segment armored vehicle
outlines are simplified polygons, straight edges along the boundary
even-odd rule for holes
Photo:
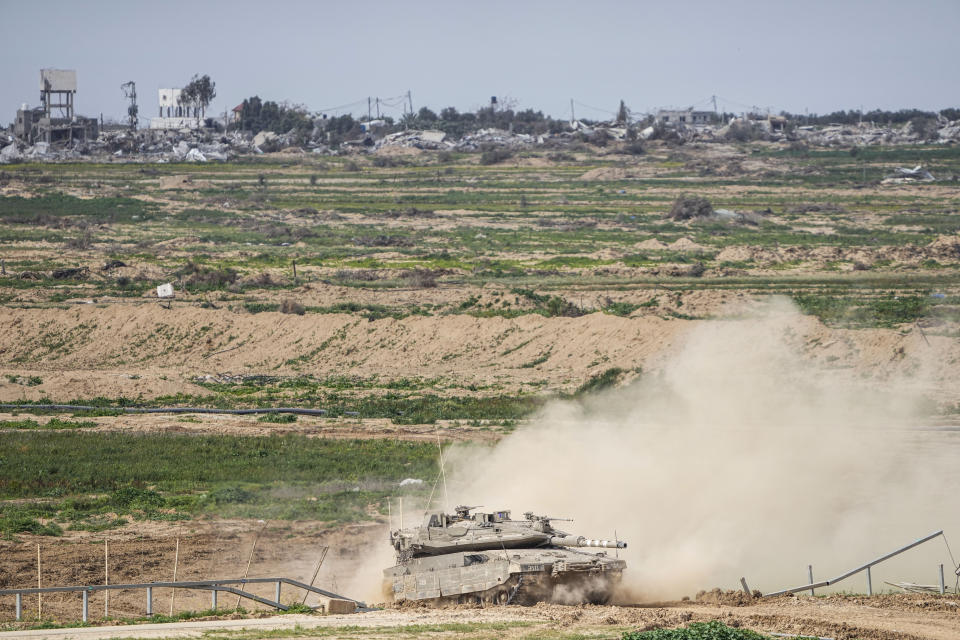
[[[626,565],[624,561],[601,552],[587,552],[584,548],[626,548],[626,542],[589,539],[554,529],[551,522],[559,519],[525,513],[523,520],[513,520],[509,511],[470,514],[476,507],[457,506],[454,515],[435,510],[427,512],[420,526],[390,531],[390,541],[396,551],[398,564],[384,571],[384,594],[394,601],[425,601],[435,604],[459,603],[532,604],[542,601],[573,604],[585,602],[599,604],[609,601]]]

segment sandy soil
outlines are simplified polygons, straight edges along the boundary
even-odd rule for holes
[[[60,539],[24,535],[17,542],[0,540],[0,588],[35,587],[37,582],[37,544],[41,551],[41,578],[43,586],[64,586],[82,584],[104,584],[104,536],[109,537],[109,579],[112,584],[169,581],[175,578],[180,581],[246,577],[286,577],[309,583],[324,547],[329,547],[315,585],[336,592],[351,590],[352,577],[363,551],[384,544],[386,525],[375,522],[332,528],[313,522],[218,520],[184,522],[180,525],[163,522],[136,522],[105,533],[69,531]],[[163,589],[154,590],[154,612],[168,614],[173,597],[175,612],[210,609],[210,592]],[[144,590],[110,592],[109,609],[111,617],[143,617],[145,610]],[[80,600],[77,594],[45,594],[42,604],[43,617],[69,620],[80,616]],[[90,596],[90,615],[103,618],[104,592],[97,592]],[[14,618],[13,598],[0,598],[0,621]],[[274,584],[249,585],[250,592],[272,600],[274,596]],[[24,610],[36,617],[37,596],[24,596]],[[236,608],[237,598],[221,593],[219,607]],[[281,595],[284,602],[301,599],[304,592]],[[250,610],[265,610],[263,606],[246,600],[241,605]],[[311,595],[308,604],[318,603]]]
[[[194,637],[213,628],[271,628],[348,626],[364,627],[363,637],[379,637],[377,628],[407,625],[517,621],[529,625],[498,631],[499,637],[527,637],[536,632],[580,631],[615,637],[625,630],[680,626],[691,622],[715,620],[760,631],[866,640],[923,639],[954,640],[960,636],[960,599],[955,595],[884,594],[871,597],[834,594],[813,598],[806,595],[759,599],[714,589],[678,602],[640,602],[622,594],[620,606],[571,606],[542,604],[532,607],[453,607],[435,609],[419,606],[387,606],[386,610],[349,616],[286,616],[270,618],[268,608],[244,600],[243,605],[256,619],[192,622],[184,626],[112,627],[76,635],[56,631],[28,636],[56,638],[165,637]],[[356,574],[378,573],[369,560],[370,549],[384,546],[386,523],[378,521],[335,528],[324,527],[322,523],[236,520],[200,520],[181,523],[137,522],[109,533],[109,578],[112,584],[172,580],[191,580],[246,577],[289,577],[308,583],[325,546],[329,548],[315,585],[357,598]],[[41,576],[44,587],[104,583],[104,534],[68,531],[60,540],[24,535],[17,541],[0,541],[0,588],[34,587],[37,580],[37,544],[41,551]],[[174,611],[207,610],[211,604],[208,591],[154,589],[154,612],[165,614]],[[44,617],[66,622],[80,618],[80,598],[75,594],[45,594],[42,604]],[[144,590],[111,592],[109,605],[111,618],[142,617],[145,611]],[[90,596],[91,621],[103,620],[104,594],[98,591]],[[37,612],[37,596],[24,596],[25,627]],[[0,621],[12,624],[13,598],[1,598]],[[274,585],[249,585],[251,592],[272,599]],[[302,594],[289,587],[282,595],[283,602],[301,601]],[[233,608],[237,600],[221,593],[219,606]],[[436,635],[463,637],[453,632]],[[312,596],[306,603],[319,604]]]
[[[955,640],[960,623],[957,597],[915,596],[881,596],[873,599],[844,597],[816,598],[801,597],[760,600],[745,606],[717,605],[687,602],[674,602],[636,607],[539,605],[527,608],[513,607],[387,610],[349,615],[321,616],[293,615],[237,620],[207,620],[165,625],[121,626],[27,632],[0,633],[0,637],[63,638],[170,638],[197,637],[214,629],[260,631],[298,627],[304,632],[299,637],[312,637],[311,629],[325,629],[323,637],[329,637],[330,628],[344,627],[345,636],[370,638],[397,637],[392,628],[410,625],[520,623],[516,627],[496,628],[497,637],[514,638],[563,633],[588,633],[598,637],[617,638],[623,631],[678,627],[694,622],[718,620],[729,626],[749,628],[761,632],[813,635],[841,640]],[[473,637],[461,630],[431,631],[431,637]]]
[[[463,387],[478,384],[489,393],[575,388],[591,375],[613,367],[655,373],[699,321],[635,314],[629,318],[596,313],[578,318],[546,318],[535,314],[512,318],[451,315],[370,321],[344,314],[294,316],[278,313],[234,313],[183,305],[166,311],[153,304],[135,305],[82,305],[67,310],[10,309],[0,320],[0,397],[3,401],[87,398],[103,395],[148,398],[175,393],[206,394],[207,390],[190,382],[195,376],[226,373],[247,374],[378,377],[387,380],[403,377],[440,380],[430,392],[470,395]],[[894,377],[922,372],[925,380],[944,402],[958,399],[960,392],[953,383],[960,361],[960,342],[913,326],[905,329],[844,330],[828,328],[811,316],[798,316],[790,328],[790,342],[808,357],[835,367],[852,368],[881,385]],[[737,293],[698,291],[684,297],[683,309],[716,306],[717,296],[728,296],[730,315],[743,308]],[[6,375],[40,376],[42,383],[33,387],[7,380]],[[677,294],[658,293],[665,305]]]

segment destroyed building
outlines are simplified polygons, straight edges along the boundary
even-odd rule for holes
[[[691,109],[685,110],[659,110],[656,115],[656,122],[671,125],[679,124],[686,125],[706,125],[710,123],[715,114],[710,111],[695,111]]]
[[[182,88],[160,88],[158,92],[158,116],[150,118],[150,129],[172,130],[199,128],[202,124],[203,112],[196,107],[185,104],[182,100]]]
[[[96,139],[98,135],[97,120],[76,115],[74,109],[75,96],[77,91],[76,70],[42,69],[40,73],[40,107],[30,109],[26,103],[17,111],[14,127],[15,136],[30,143],[67,143]]]

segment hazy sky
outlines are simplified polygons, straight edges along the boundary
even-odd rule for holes
[[[39,103],[39,68],[77,69],[79,89],[76,100],[78,114],[121,118],[127,109],[119,85],[128,79],[137,82],[141,116],[157,115],[157,88],[184,85],[194,73],[210,74],[219,93],[211,110],[219,113],[250,96],[305,104],[314,112],[360,101],[353,113],[365,113],[367,96],[391,98],[411,91],[414,107],[474,109],[487,103],[491,95],[513,97],[521,108],[532,107],[558,117],[569,117],[571,97],[578,102],[575,115],[599,119],[614,111],[621,97],[635,113],[666,106],[705,105],[710,95],[718,95],[721,109],[736,111],[753,106],[794,112],[913,107],[936,110],[960,106],[960,0],[785,1],[763,0],[622,2],[606,1],[372,1],[361,3],[306,1],[58,1],[31,2],[0,0],[0,122],[11,123],[20,103]],[[383,113],[399,116],[399,106]]]

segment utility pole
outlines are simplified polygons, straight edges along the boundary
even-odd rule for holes
[[[408,89],[407,96],[409,107],[410,115],[412,116],[414,111],[412,102],[411,91],[409,90]]]
[[[372,120],[371,119],[371,99],[372,98],[368,97],[368,121]]]
[[[718,114],[717,99],[716,95],[713,95],[712,98],[713,105],[715,113],[716,114]]]
[[[376,100],[376,108],[377,118],[379,121],[380,117],[379,100],[379,97],[377,97]]]
[[[575,117],[574,106],[574,101],[571,97],[570,101],[571,115],[571,124],[576,121]]]

